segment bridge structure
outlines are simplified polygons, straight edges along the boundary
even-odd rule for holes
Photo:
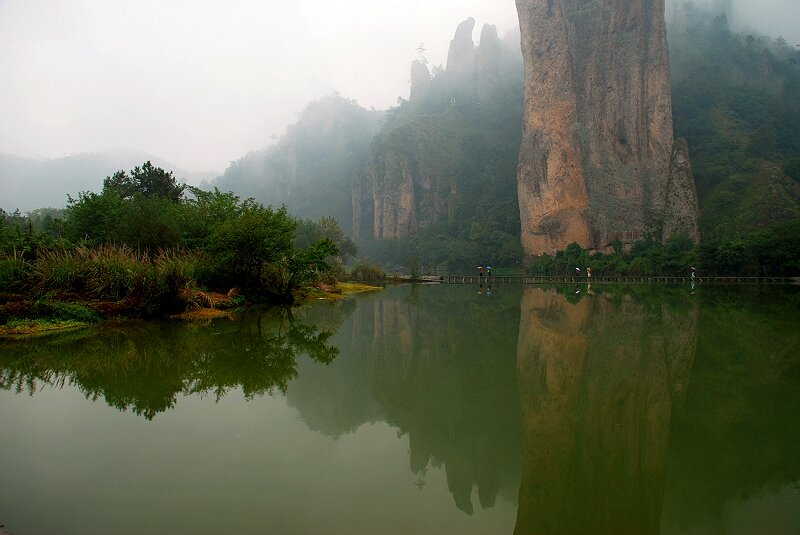
[[[689,283],[693,281],[698,284],[716,284],[720,285],[731,284],[749,284],[753,285],[768,284],[800,284],[800,277],[745,277],[699,276],[693,278],[686,276],[557,276],[477,276],[447,275],[439,277],[430,277],[429,282],[438,282],[450,284],[550,284],[573,283],[609,283],[636,284],[659,283]]]

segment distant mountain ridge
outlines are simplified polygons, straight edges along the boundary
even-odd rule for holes
[[[0,153],[0,208],[8,212],[18,209],[23,213],[40,208],[64,208],[67,204],[69,195],[76,197],[80,191],[101,191],[103,179],[118,170],[129,170],[150,160],[154,165],[173,172],[180,182],[195,184],[211,180],[217,176],[217,172],[190,172],[176,167],[169,162],[159,157],[142,151],[130,150],[108,150],[108,151],[74,154],[58,158],[46,159],[32,158]]]

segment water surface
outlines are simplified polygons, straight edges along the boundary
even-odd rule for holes
[[[666,533],[800,533],[800,335],[796,326],[800,297],[794,287],[728,288],[571,286],[399,286],[337,303],[320,302],[294,311],[258,310],[204,324],[174,322],[107,324],[93,330],[34,342],[4,342],[0,348],[0,521],[16,533]]]

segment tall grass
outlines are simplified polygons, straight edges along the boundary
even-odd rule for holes
[[[60,250],[44,253],[34,263],[31,270],[30,284],[35,293],[40,295],[52,292],[77,294],[87,298],[112,301],[129,300],[133,305],[154,313],[163,307],[171,309],[179,307],[179,290],[193,283],[198,261],[194,254],[181,251],[167,251],[152,255],[146,252],[138,252],[126,246],[107,245],[93,248],[81,246],[71,250]]]
[[[31,264],[25,260],[22,254],[19,254],[15,251],[12,255],[0,259],[0,293],[5,292],[13,292],[22,290],[26,283],[31,268]]]

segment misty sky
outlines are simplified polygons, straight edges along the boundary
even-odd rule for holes
[[[424,42],[431,64],[445,64],[448,44],[457,24],[471,15],[476,18],[475,40],[484,22],[495,23],[501,34],[517,25],[514,0],[408,0],[401,2],[378,0],[83,0],[0,0],[0,110],[0,152],[29,156],[51,157],[116,148],[144,150],[186,169],[223,171],[230,161],[271,143],[309,102],[336,91],[366,107],[384,109],[394,104],[398,96],[408,97],[410,62],[416,57],[416,45]],[[800,43],[800,0],[734,0],[743,10],[748,21],[763,32]]]

